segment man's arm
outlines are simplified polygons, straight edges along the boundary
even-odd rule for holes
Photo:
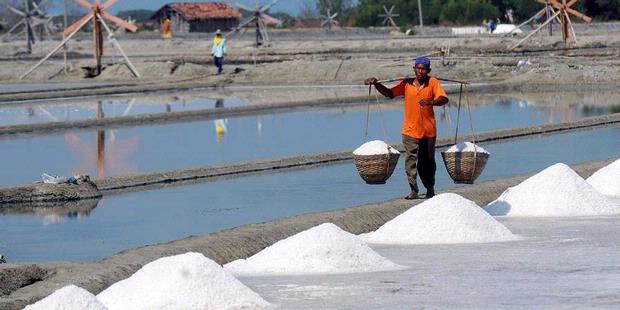
[[[421,99],[419,103],[424,106],[442,106],[448,103],[449,101],[449,99],[448,98],[444,96],[441,96],[435,99]]]
[[[386,87],[382,84],[378,82],[378,80],[374,77],[369,77],[371,78],[367,78],[364,82],[365,85],[374,85],[377,90],[380,93],[385,97],[394,98],[394,94],[393,94],[392,90]]]

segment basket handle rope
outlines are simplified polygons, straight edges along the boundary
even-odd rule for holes
[[[468,91],[467,87],[467,83],[463,83],[462,82],[460,86],[459,97],[457,117],[455,139],[455,146],[457,143],[460,119],[461,100],[462,98],[464,84],[465,84],[465,99],[468,111],[469,118],[470,122],[470,126],[472,137],[472,141],[474,145],[474,158],[472,174],[472,179],[475,174],[476,169],[477,157],[476,135],[473,126],[473,120],[470,107]]]
[[[366,123],[364,139],[366,140],[368,137],[369,126],[370,114],[371,96],[372,90],[372,85],[369,85],[368,97],[367,104],[367,112]],[[384,118],[378,95],[376,88],[374,93],[377,104],[378,109],[380,113],[380,121],[383,132],[384,138],[384,140],[387,140],[387,133],[386,128],[384,122]]]

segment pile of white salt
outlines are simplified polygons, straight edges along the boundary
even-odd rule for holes
[[[355,235],[349,233],[330,223],[325,223],[294,235],[278,242],[249,258],[237,260],[225,265],[224,268],[236,275],[272,275],[335,274],[382,271],[387,270],[395,270],[405,268],[384,258],[374,251]]]
[[[504,226],[482,209],[475,203],[456,194],[446,193],[436,196],[420,204],[413,207],[385,224],[374,232],[365,236],[366,240],[371,243],[396,244],[436,244],[459,243],[498,242],[515,240],[519,238],[514,235]]]
[[[562,163],[558,163],[527,179],[518,185],[510,188],[503,192],[499,198],[489,204],[485,209],[492,215],[523,216],[548,216],[552,217],[571,216],[588,216],[616,214],[620,213],[620,206],[599,192],[568,166]]]

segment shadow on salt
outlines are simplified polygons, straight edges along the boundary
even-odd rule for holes
[[[558,163],[527,179],[518,185],[507,189],[494,201],[489,204],[484,210],[495,216],[536,217],[596,216],[620,214],[620,205],[616,202],[605,196],[568,166],[562,163]]]
[[[384,244],[447,244],[500,242],[521,240],[521,237],[515,235],[507,228],[487,213],[474,202],[452,193],[445,193],[436,196],[410,209],[386,223],[374,232],[360,236],[369,243]]]

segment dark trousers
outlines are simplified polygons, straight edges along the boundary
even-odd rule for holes
[[[218,69],[218,74],[222,73],[223,69],[224,59],[223,57],[214,57],[214,62]]]
[[[427,191],[434,191],[436,167],[435,156],[435,148],[436,138],[427,138],[417,139],[406,135],[402,135],[402,139],[405,150],[405,168],[409,183],[412,190],[418,193],[419,189],[417,183],[417,177],[418,173],[423,184]]]

